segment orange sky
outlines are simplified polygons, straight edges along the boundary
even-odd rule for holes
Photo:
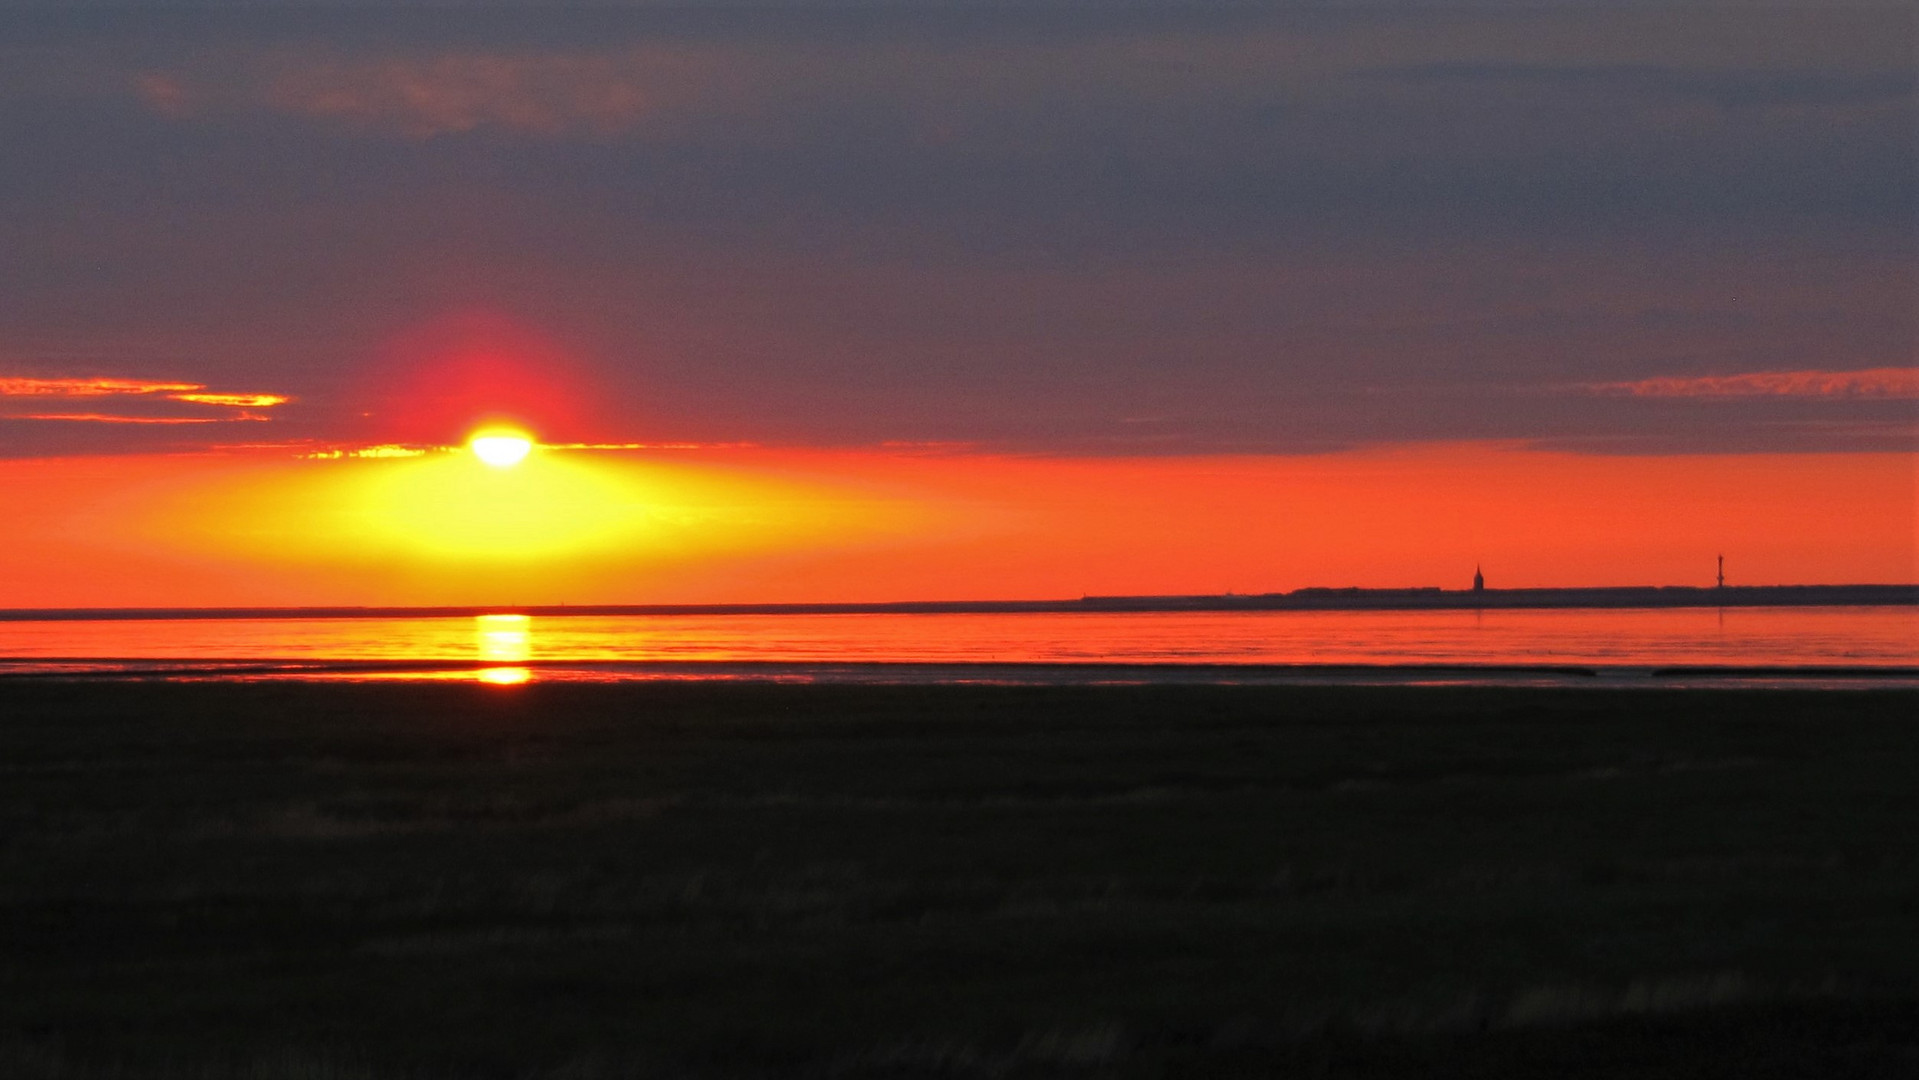
[[[1732,584],[1915,581],[1915,460],[1899,453],[1615,457],[1551,453],[1494,444],[1431,444],[1324,455],[1130,458],[1025,458],[956,452],[735,449],[638,452],[542,451],[516,470],[488,470],[460,451],[393,460],[303,460],[282,452],[0,460],[0,497],[11,513],[0,547],[0,606],[706,602],[1039,598],[1120,593],[1258,592],[1322,585],[1463,587],[1481,562],[1492,586],[1710,584],[1716,554],[1725,553]]]

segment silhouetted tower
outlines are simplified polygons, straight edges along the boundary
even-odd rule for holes
[[[1485,588],[1483,574],[1480,567],[1476,566],[1471,590],[1477,593],[1483,592]]]
[[[1725,586],[1724,563],[1724,557],[1722,553],[1718,558],[1717,587],[1723,589]]]

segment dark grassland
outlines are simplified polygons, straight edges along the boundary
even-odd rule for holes
[[[674,684],[596,686],[0,683],[0,1077],[1222,1076],[1919,1076],[1919,696],[1909,692],[1680,692],[1501,689],[877,687]]]

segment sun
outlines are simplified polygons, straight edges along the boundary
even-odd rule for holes
[[[477,432],[468,440],[468,448],[484,463],[495,468],[510,468],[519,464],[528,456],[533,446],[531,438],[517,431],[490,429]]]

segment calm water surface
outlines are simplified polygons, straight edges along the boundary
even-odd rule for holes
[[[355,668],[362,677],[391,676],[403,666],[490,668],[495,682],[538,677],[658,677],[663,674],[727,673],[727,666],[1153,665],[1416,666],[1571,666],[1625,670],[1679,666],[1919,668],[1919,607],[1797,607],[1793,608],[1163,613],[541,617],[55,621],[0,623],[0,672],[173,670],[210,672],[229,664]]]

